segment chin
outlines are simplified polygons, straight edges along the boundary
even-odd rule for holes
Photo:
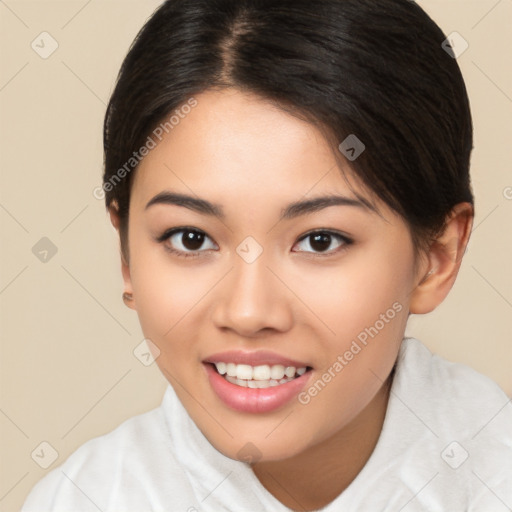
[[[283,460],[291,458],[300,454],[303,450],[308,449],[306,445],[303,446],[296,443],[302,440],[296,440],[287,435],[283,430],[283,436],[277,436],[273,439],[265,438],[265,436],[249,438],[247,437],[239,437],[235,435],[235,439],[231,440],[227,443],[220,443],[210,442],[218,451],[227,457],[236,460],[253,464],[259,462],[265,462]]]

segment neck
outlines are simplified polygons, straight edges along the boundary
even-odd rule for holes
[[[254,464],[252,468],[255,474],[264,487],[283,504],[292,510],[309,511],[324,507],[345,490],[360,472],[370,457],[378,441],[386,413],[392,378],[391,374],[370,403],[347,425],[326,440],[290,458],[276,461],[265,461]]]

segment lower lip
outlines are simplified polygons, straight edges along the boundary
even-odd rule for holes
[[[292,400],[304,388],[306,383],[309,379],[311,371],[309,371],[287,383],[276,386],[265,388],[247,388],[236,385],[229,382],[215,370],[211,364],[206,363],[204,364],[211,386],[217,395],[228,407],[242,412],[257,413],[263,413],[273,411],[281,407]]]

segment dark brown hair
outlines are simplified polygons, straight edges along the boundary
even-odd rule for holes
[[[131,185],[138,161],[132,157],[159,124],[201,92],[214,88],[233,87],[256,94],[320,126],[340,158],[346,158],[336,148],[351,133],[364,143],[365,149],[356,160],[348,162],[354,174],[361,183],[406,220],[416,248],[425,246],[442,228],[452,207],[459,202],[473,202],[469,172],[470,155],[472,148],[472,123],[466,88],[456,59],[442,48],[446,37],[433,20],[412,0],[167,0],[157,9],[138,34],[121,66],[116,85],[107,108],[104,125],[105,166],[103,179],[106,207],[117,206],[120,218],[121,251],[128,262],[127,228]]]

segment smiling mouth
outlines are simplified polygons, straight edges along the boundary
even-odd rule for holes
[[[207,362],[209,365],[214,368],[216,372],[229,382],[238,386],[243,387],[256,389],[257,388],[261,389],[278,386],[288,383],[312,370],[312,368],[308,366],[297,368],[293,366],[273,365],[263,365],[253,366],[245,364],[240,364],[220,362],[212,363]]]

